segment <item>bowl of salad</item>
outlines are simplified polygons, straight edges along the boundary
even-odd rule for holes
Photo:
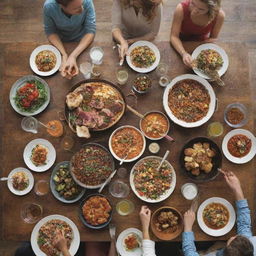
[[[139,93],[142,94],[147,93],[150,88],[151,88],[152,84],[151,80],[148,75],[144,75],[146,74],[142,75],[138,75],[135,79],[133,83],[133,90],[134,90]]]

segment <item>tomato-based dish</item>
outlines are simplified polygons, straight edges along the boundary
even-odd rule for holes
[[[241,123],[241,121],[243,121],[245,117],[244,113],[238,108],[234,107],[230,109],[229,109],[227,113],[227,118],[228,122],[234,125]]]
[[[48,154],[48,149],[44,146],[39,144],[37,145],[32,149],[31,156],[30,158],[33,163],[35,166],[39,166],[46,165],[47,156]]]
[[[128,251],[132,251],[141,246],[141,240],[138,236],[138,235],[134,233],[131,233],[129,234],[125,237],[123,242],[124,244],[124,248]]]
[[[153,50],[147,46],[137,46],[131,51],[130,56],[132,64],[136,67],[141,68],[148,68],[148,67],[152,66],[156,59],[156,58],[155,54]]]
[[[252,144],[252,143],[251,139],[246,136],[241,134],[237,134],[230,138],[227,145],[228,149],[228,150],[232,156],[237,157],[242,157],[246,155],[250,152]]]
[[[55,55],[52,51],[46,50],[42,50],[44,51],[39,52],[36,56],[35,62],[37,67],[39,71],[46,72],[50,71],[55,67],[57,60],[56,56]]]

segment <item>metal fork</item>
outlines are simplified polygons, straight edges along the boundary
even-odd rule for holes
[[[116,226],[114,224],[110,223],[109,226],[109,233],[111,238],[111,242],[109,255],[119,255],[116,250],[116,241],[115,237],[116,231]]]

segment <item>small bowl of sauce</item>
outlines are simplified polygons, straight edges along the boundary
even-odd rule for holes
[[[248,121],[247,116],[247,110],[245,106],[243,104],[239,103],[232,103],[227,106],[224,113],[224,119],[225,121],[230,127],[237,128],[244,126],[247,122]]]

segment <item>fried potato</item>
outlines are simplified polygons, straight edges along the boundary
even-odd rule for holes
[[[197,152],[192,148],[186,148],[184,151],[185,156],[192,156]]]
[[[195,168],[191,170],[191,173],[196,176],[200,175],[200,169],[199,168]]]

